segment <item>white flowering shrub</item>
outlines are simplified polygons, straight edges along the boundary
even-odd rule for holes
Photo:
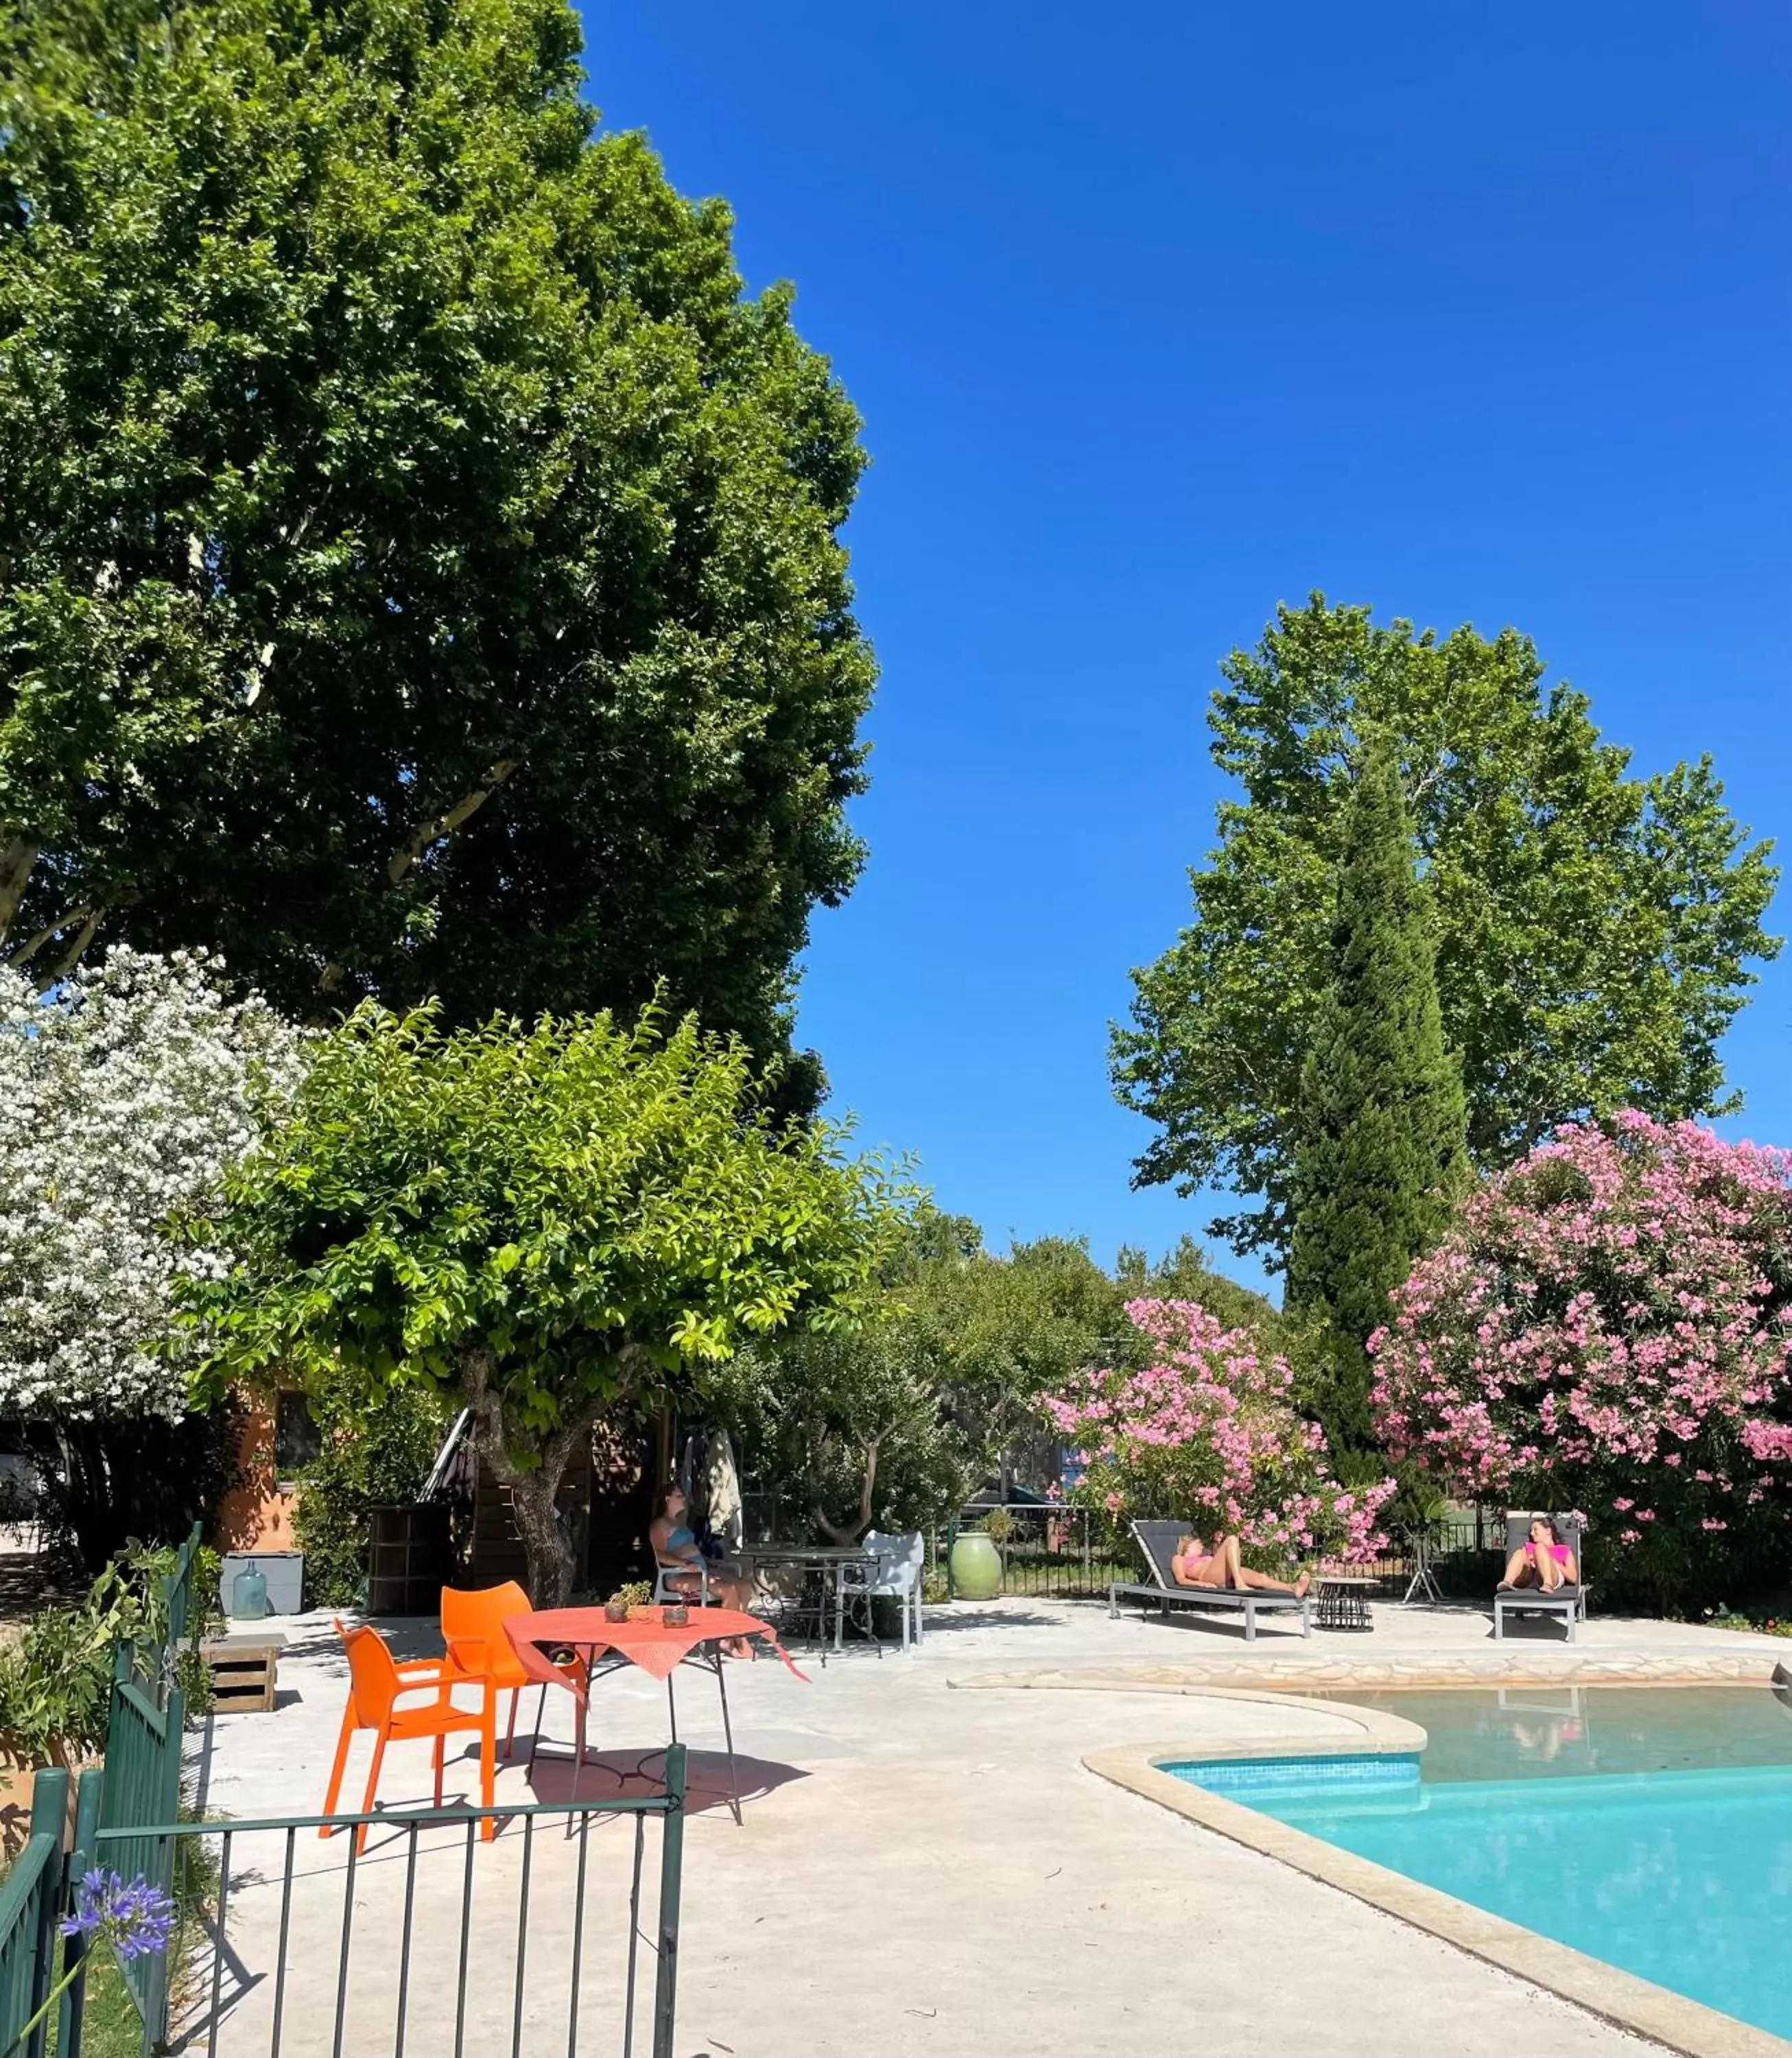
[[[202,1245],[171,1241],[162,1228],[172,1214],[207,1209],[217,1198],[224,1170],[254,1147],[264,1120],[291,1095],[300,1067],[301,1035],[257,998],[235,1003],[218,989],[216,962],[199,953],[160,958],[115,947],[99,967],[79,970],[47,995],[0,966],[0,1413],[77,1420],[145,1413],[177,1416],[185,1405],[193,1344],[173,1341],[172,1282],[181,1270],[216,1277],[223,1261]]]

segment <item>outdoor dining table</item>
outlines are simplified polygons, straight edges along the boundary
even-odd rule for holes
[[[752,1636],[769,1640],[773,1652],[798,1679],[805,1679],[777,1642],[773,1625],[737,1610],[689,1605],[683,1623],[666,1621],[667,1605],[635,1608],[624,1622],[612,1621],[602,1607],[538,1611],[508,1617],[503,1627],[523,1670],[545,1686],[572,1687],[577,1711],[572,1797],[576,1799],[578,1773],[586,1758],[587,1712],[590,1689],[597,1679],[631,1664],[666,1684],[671,1742],[678,1741],[673,1675],[685,1663],[713,1671],[717,1682],[729,1770],[732,1811],[737,1825],[742,1820],[721,1646]],[[583,1679],[582,1690],[550,1654],[569,1650],[575,1654]]]
[[[833,1651],[843,1651],[846,1571],[854,1566],[875,1571],[879,1561],[877,1553],[860,1545],[848,1546],[765,1544],[749,1547],[740,1553],[749,1577],[756,1578],[761,1566],[776,1564],[814,1571],[821,1576],[821,1596],[817,1611],[817,1643],[824,1643],[829,1585],[832,1587],[834,1606]]]

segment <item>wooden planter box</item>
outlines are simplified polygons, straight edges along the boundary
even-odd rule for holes
[[[73,1847],[76,1799],[79,1772],[99,1761],[67,1753],[58,1753],[50,1766],[28,1762],[10,1738],[0,1734],[0,1858],[10,1862],[29,1840],[36,1775],[40,1770],[63,1769],[72,1774],[68,1790],[68,1811],[64,1834],[65,1849]]]
[[[215,1714],[272,1710],[275,1704],[278,1655],[286,1639],[280,1632],[244,1632],[202,1642],[200,1652],[211,1674]]]

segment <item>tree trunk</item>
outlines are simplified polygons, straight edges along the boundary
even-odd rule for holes
[[[509,1482],[513,1510],[527,1559],[527,1582],[532,1601],[537,1607],[558,1608],[566,1606],[570,1599],[577,1571],[572,1545],[558,1516],[557,1496],[563,1468],[550,1480],[544,1467],[542,1470],[524,1472]]]
[[[863,1448],[860,1504],[856,1522],[849,1528],[838,1526],[828,1519],[817,1498],[811,1512],[817,1525],[832,1543],[843,1547],[856,1544],[871,1526],[872,1500],[882,1436],[868,1440]]]
[[[60,1464],[56,1495],[62,1526],[85,1571],[90,1576],[96,1575],[128,1540],[129,1510],[121,1493],[114,1493],[103,1426],[97,1421],[84,1420],[58,1424],[56,1441]]]
[[[37,861],[39,847],[30,838],[9,830],[0,830],[0,941],[3,941],[11,928]]]
[[[531,1599],[537,1607],[563,1607],[570,1600],[578,1569],[572,1544],[558,1522],[558,1493],[570,1463],[582,1440],[587,1440],[602,1403],[594,1396],[567,1423],[541,1441],[537,1464],[521,1463],[507,1445],[502,1396],[490,1383],[495,1364],[489,1351],[478,1345],[462,1354],[463,1384],[475,1411],[478,1452],[499,1482],[508,1488],[526,1559],[527,1581]]]

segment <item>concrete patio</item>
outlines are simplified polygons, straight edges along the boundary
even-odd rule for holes
[[[1357,1671],[1512,1660],[1482,1614],[1377,1605],[1373,1633],[1264,1634],[1248,1647],[1234,1624],[1108,1617],[1101,1606],[1015,1600],[931,1610],[925,1647],[909,1656],[853,1648],[799,1682],[775,1663],[732,1663],[726,1675],[747,1802],[740,1827],[725,1809],[714,1684],[695,1670],[680,1675],[677,1708],[698,1790],[687,1831],[677,2048],[681,2058],[909,2058],[909,2054],[1159,2054],[1184,2048],[1242,2058],[1297,2051],[1379,2058],[1636,2052],[1657,2048],[1385,1913],[1109,1785],[1085,1769],[1085,1756],[1130,1743],[1201,1749],[1254,1737],[1361,1738],[1349,1714],[1216,1693],[1299,1670],[1333,1693]],[[291,1621],[276,1711],[218,1718],[199,1746],[207,1809],[237,1819],[320,1807],[346,1692],[346,1667],[325,1618]],[[296,2058],[332,2049],[347,1839],[299,1838],[281,2048]],[[266,2051],[279,1914],[280,1839],[241,1838],[234,1852],[221,2054]],[[342,2049],[362,2056],[392,2049],[404,1840],[376,1830],[354,1878],[355,1945]],[[563,2052],[578,1846],[552,1825],[533,1834],[523,2052]],[[516,1900],[525,1841],[515,1822],[475,1855],[468,2052],[511,2049]],[[1788,1646],[1766,1637],[1594,1616],[1571,1655],[1647,1677],[1767,1677]],[[465,1842],[450,1834],[419,1854],[407,2049],[450,2051]],[[590,1834],[580,2049],[618,2050],[630,1831],[610,1817]],[[632,1670],[600,1682],[593,1700],[593,1748],[606,1757],[582,1791],[649,1790],[667,1726],[665,1690]],[[570,1702],[550,1694],[542,1759],[500,1770],[499,1801],[566,1798]],[[413,1743],[388,1753],[379,1799],[395,1809],[429,1800],[427,1749]],[[1554,1628],[1520,1639],[1520,1659],[1553,1679],[1571,1657]],[[430,1624],[383,1624],[403,1655],[436,1648]],[[476,1798],[470,1758],[451,1766],[451,1797]],[[360,1798],[366,1744],[352,1760],[344,1800]],[[649,1834],[647,1913],[657,1874],[657,1830]],[[642,2001],[634,2048],[648,2048]]]

